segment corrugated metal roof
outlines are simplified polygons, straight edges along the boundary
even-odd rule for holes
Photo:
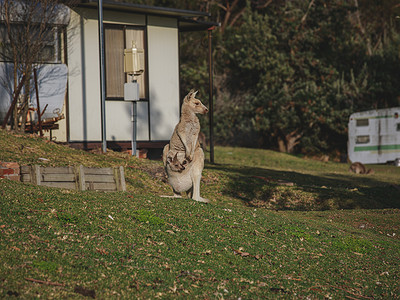
[[[209,12],[204,12],[188,10],[163,7],[151,6],[139,4],[121,2],[117,2],[110,0],[103,0],[103,10],[110,10],[143,14],[178,18],[179,31],[193,31],[206,30],[210,28],[220,26],[220,24],[215,22],[207,21],[203,19],[211,16]],[[98,0],[79,0],[78,7],[97,8],[98,4]]]
[[[117,2],[109,0],[103,0],[103,9],[121,11],[128,11],[138,13],[155,15],[175,17],[209,17],[210,15],[209,13],[196,11],[179,9],[163,7],[152,6],[130,3],[121,2]],[[97,7],[98,3],[98,0],[80,0],[78,6],[83,7]]]

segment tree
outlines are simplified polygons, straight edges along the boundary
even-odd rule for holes
[[[48,56],[54,54],[49,47],[49,43],[54,43],[54,34],[61,29],[57,24],[59,19],[63,17],[60,13],[61,3],[72,6],[75,1],[47,0],[33,0],[27,1],[3,0],[0,4],[0,20],[4,30],[2,33],[2,42],[0,46],[2,60],[13,63],[13,78],[12,90],[14,91],[25,73],[24,92],[19,103],[15,107],[11,124],[16,130],[25,131],[25,127],[29,106],[29,96],[32,88],[31,83],[32,71],[47,60]],[[16,99],[19,95],[14,95]]]
[[[362,36],[354,17],[359,7],[342,1],[311,1],[280,1],[271,3],[261,10],[250,5],[239,26],[226,30],[222,41],[224,71],[226,80],[225,100],[216,113],[220,115],[217,133],[224,133],[217,137],[217,141],[260,147],[275,148],[285,152],[346,150],[347,123],[350,113],[362,109],[392,106],[399,103],[400,85],[399,78],[395,71],[399,69],[398,34],[394,29],[389,39],[370,55],[368,40]],[[228,135],[222,130],[226,126],[235,134]]]

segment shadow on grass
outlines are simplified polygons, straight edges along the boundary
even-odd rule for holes
[[[361,208],[368,209],[400,208],[400,191],[388,182],[380,181],[373,177],[363,175],[357,176],[332,173],[326,173],[319,176],[291,171],[282,171],[253,167],[246,167],[231,165],[207,165],[207,169],[213,170],[227,174],[228,180],[221,189],[224,195],[239,199],[249,206],[256,207],[263,207],[278,210],[295,210],[300,211]]]

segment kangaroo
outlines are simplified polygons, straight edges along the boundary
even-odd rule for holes
[[[354,173],[357,174],[374,174],[374,171],[371,169],[366,170],[368,169],[361,163],[359,162],[355,162],[350,165],[349,171]]]
[[[201,132],[199,132],[198,140],[199,140],[200,145],[203,150],[203,151],[207,151],[207,147],[206,138],[205,134]]]
[[[195,98],[197,92],[191,90],[185,98],[182,105],[180,121],[176,126],[171,138],[170,143],[165,146],[163,150],[163,163],[168,177],[168,181],[172,188],[174,193],[174,197],[180,198],[182,192],[187,192],[189,197],[196,201],[208,203],[210,200],[200,197],[200,184],[202,173],[204,166],[204,153],[199,143],[198,138],[200,130],[200,124],[196,114],[204,114],[209,111],[199,100]]]
[[[177,151],[173,157],[172,152],[170,150],[167,156],[166,165],[172,172],[183,172],[181,171],[185,170],[185,166],[187,163],[186,159],[181,162],[178,160],[177,155],[178,157],[178,153]]]
[[[208,112],[208,108],[204,106],[200,100],[195,98],[198,91],[191,90],[185,97],[181,109],[181,114],[179,123],[176,126],[173,133],[169,143],[170,147],[170,151],[177,151],[175,152],[184,151],[185,153],[185,157],[189,163],[193,160],[193,156],[197,146],[198,142],[198,138],[200,130],[200,124],[199,120],[195,114],[204,114]]]
[[[181,193],[187,192],[188,197],[196,201],[207,203],[211,201],[200,196],[200,186],[202,171],[204,167],[204,152],[200,146],[197,147],[193,156],[193,160],[189,163],[185,164],[185,153],[182,151],[176,153],[174,157],[179,161],[182,166],[181,171],[175,171],[172,169],[179,169],[179,167],[171,166],[174,164],[168,163],[168,161],[172,152],[168,149],[170,149],[168,144],[164,147],[163,154],[163,160],[166,173],[168,178],[168,182],[171,186],[173,190],[174,196],[163,196],[161,197],[176,198],[182,198]]]

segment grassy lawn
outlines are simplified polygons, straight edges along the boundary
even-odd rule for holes
[[[355,175],[348,172],[348,165],[330,162],[325,163],[269,151],[239,148],[217,147],[215,157],[217,164],[207,164],[203,173],[202,196],[212,200],[210,204],[198,203],[188,199],[167,199],[158,196],[173,194],[164,179],[161,161],[140,160],[111,151],[104,155],[79,151],[44,141],[36,137],[12,135],[0,130],[0,161],[16,161],[22,163],[60,166],[82,164],[86,166],[124,166],[128,191],[111,193],[88,191],[81,192],[48,188],[0,179],[0,297],[45,298],[207,298],[211,299],[304,298],[393,299],[400,298],[400,192],[397,185],[400,181],[400,168],[382,165],[371,166],[375,171],[374,175]]]

